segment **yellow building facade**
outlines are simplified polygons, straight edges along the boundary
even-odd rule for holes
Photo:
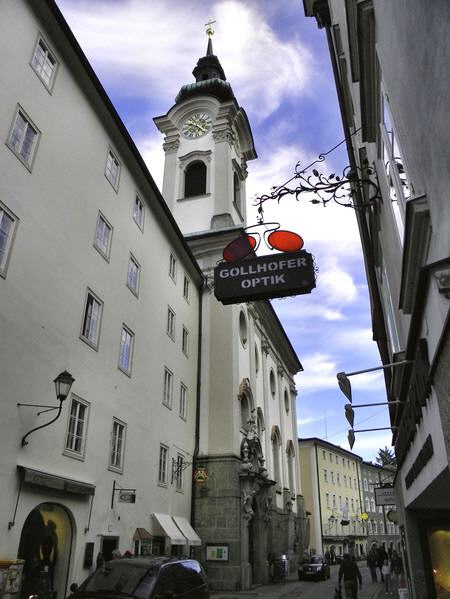
[[[318,438],[299,439],[300,468],[305,505],[310,521],[310,541],[309,548],[311,553],[324,554],[328,551],[334,560],[345,553],[351,553],[358,557],[365,553],[367,532],[363,518],[365,517],[362,501],[361,474],[361,466],[362,458],[340,447]]]

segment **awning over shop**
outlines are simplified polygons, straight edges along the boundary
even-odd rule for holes
[[[133,536],[133,541],[143,541],[152,540],[152,535],[144,528],[138,527],[138,529],[137,527]]]
[[[24,473],[24,482],[30,484],[54,489],[74,494],[91,496],[95,495],[95,485],[85,482],[79,481],[40,471],[24,466],[18,465],[17,470]]]
[[[173,519],[178,527],[186,538],[189,545],[201,545],[201,540],[200,538],[192,527],[187,519],[183,517],[173,516]]]
[[[153,515],[162,529],[165,535],[170,539],[171,545],[185,545],[187,541],[169,514],[154,513]]]

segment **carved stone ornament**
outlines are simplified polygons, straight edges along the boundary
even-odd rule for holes
[[[217,130],[212,133],[213,138],[216,143],[224,142],[224,141],[228,142],[230,146],[233,144],[233,136],[230,130],[228,129],[220,129],[222,130]]]
[[[256,489],[242,489],[242,494],[243,516],[245,520],[250,521],[254,516],[254,511],[252,507],[253,500],[256,493]]]
[[[168,153],[172,153],[177,151],[180,145],[180,141],[179,138],[175,138],[177,139],[169,139],[163,143],[163,148],[164,152]]]
[[[262,518],[267,526],[270,522],[272,518],[272,497],[266,496],[264,496],[261,500],[260,504],[261,506]]]

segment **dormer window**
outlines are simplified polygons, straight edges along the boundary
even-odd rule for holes
[[[206,183],[207,169],[205,163],[201,161],[195,161],[188,166],[185,172],[185,190],[184,197],[191,197],[206,194]]]

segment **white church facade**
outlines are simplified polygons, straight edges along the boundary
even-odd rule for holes
[[[167,115],[154,119],[164,135],[165,171],[162,196],[135,145],[53,0],[7,0],[2,7],[0,44],[5,58],[0,68],[5,85],[0,86],[0,131],[4,142],[0,148],[0,387],[3,400],[0,442],[0,527],[0,560],[24,559],[24,595],[32,591],[35,573],[47,564],[57,596],[64,597],[71,582],[80,582],[94,567],[98,552],[107,560],[115,549],[132,553],[190,553],[206,564],[213,588],[237,590],[268,579],[268,555],[286,553],[293,559],[303,550],[306,530],[298,468],[295,375],[302,367],[271,305],[264,301],[223,307],[212,295],[212,273],[224,247],[246,227],[245,199],[246,164],[256,157],[249,121],[239,106],[211,46],[197,67],[198,81],[184,88]],[[56,396],[52,381],[66,371],[74,380],[66,397]],[[217,548],[225,551],[227,559],[217,560]]]

